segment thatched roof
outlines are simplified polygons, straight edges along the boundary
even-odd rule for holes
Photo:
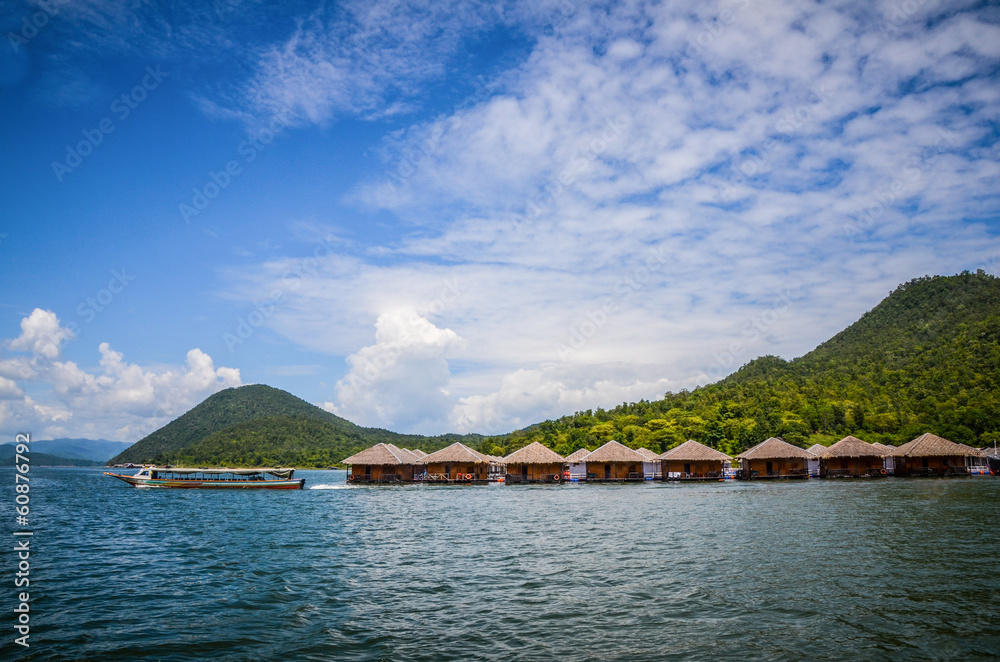
[[[666,460],[687,462],[696,461],[727,461],[732,459],[724,453],[693,440],[688,440],[682,444],[666,452],[659,456],[661,459]]]
[[[491,462],[496,460],[490,456],[482,454],[470,448],[459,442],[456,442],[451,445],[418,459],[418,464],[443,463],[473,463],[478,464]]]
[[[759,460],[787,459],[791,458],[814,459],[815,455],[806,450],[788,443],[779,438],[772,437],[744,452],[738,456],[738,459]]]
[[[410,451],[399,448],[392,444],[380,443],[343,460],[342,464],[353,465],[404,465],[417,463],[418,458]]]
[[[592,452],[587,449],[581,448],[575,451],[565,458],[565,462],[572,463],[579,463],[585,460],[586,457]]]
[[[641,462],[645,461],[644,456],[614,440],[608,442],[596,450],[589,454],[586,458],[587,463],[612,462]]]
[[[873,442],[871,445],[878,450],[882,452],[884,456],[889,456],[894,455],[894,447],[889,446],[878,442]]]
[[[652,451],[643,447],[639,447],[641,448],[636,449],[635,448],[636,452],[643,456],[647,461],[659,461],[659,455]]]
[[[407,449],[405,450],[410,450],[410,452],[418,458],[420,458],[424,457],[428,454],[422,450],[418,449]]]
[[[828,447],[821,444],[817,443],[807,449],[811,453],[818,456],[827,451]]]
[[[562,463],[564,458],[539,442],[536,441],[508,455],[502,462],[510,464],[545,464]]]
[[[847,436],[834,444],[819,455],[824,459],[841,458],[855,458],[869,457],[882,458],[887,454],[869,443],[852,436]]]
[[[955,443],[930,433],[926,433],[896,448],[895,447],[893,455],[903,457],[959,456],[970,456],[971,447]]]

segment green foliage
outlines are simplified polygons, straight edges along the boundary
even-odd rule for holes
[[[431,452],[459,440],[470,445],[477,445],[482,440],[478,435],[429,437],[399,434],[379,429],[360,427],[281,390],[263,385],[251,385],[220,391],[177,419],[138,442],[114,458],[108,463],[148,463],[203,466],[289,466],[311,468],[332,466],[352,454],[377,443],[384,442]]]
[[[691,437],[730,454],[738,453],[773,435],[806,448],[815,443],[829,444],[849,434],[869,441],[897,445],[928,431],[965,444],[988,445],[1000,437],[1000,292],[1000,280],[981,271],[948,277],[922,277],[904,284],[854,324],[800,359],[789,361],[771,355],[755,359],[724,380],[690,392],[668,393],[661,401],[626,404],[596,416],[589,410],[489,440],[507,450],[538,440],[564,454],[581,447],[592,448],[609,438],[608,431],[617,430],[613,437],[633,447],[644,446],[660,453]]]
[[[806,355],[790,362],[771,355],[755,359],[724,380],[692,391],[666,394],[662,400],[623,404],[611,410],[589,410],[497,437],[459,436],[421,437],[359,427],[283,391],[265,386],[247,386],[220,392],[114,458],[113,462],[149,462],[206,465],[325,467],[380,441],[431,452],[458,440],[493,455],[505,455],[536,440],[565,456],[581,447],[593,450],[610,439],[660,453],[692,438],[734,455],[773,435],[806,448],[816,443],[829,444],[849,434],[868,440],[898,445],[928,430],[957,442],[989,446],[1000,434],[1000,279],[981,273],[919,278],[903,285],[854,324]]]

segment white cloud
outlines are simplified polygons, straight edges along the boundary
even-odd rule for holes
[[[21,336],[7,342],[7,347],[13,351],[34,352],[46,359],[54,359],[60,355],[62,345],[74,337],[72,329],[61,327],[55,313],[36,308],[28,317],[21,319]]]
[[[184,365],[149,369],[128,362],[106,342],[99,345],[99,371],[89,372],[72,361],[59,360],[63,343],[74,336],[51,311],[37,309],[21,322],[22,334],[16,339],[5,344],[10,351],[33,352],[33,356],[12,356],[0,362],[0,432],[31,431],[39,438],[66,435],[109,438],[133,441],[151,432],[219,390],[241,385],[239,369],[215,367],[212,358],[197,348],[189,351]],[[31,385],[31,396],[27,395],[17,381]]]
[[[363,348],[348,358],[349,372],[337,385],[338,404],[332,408],[337,414],[362,425],[385,426],[416,430],[436,430],[445,422],[452,400],[447,391],[450,375],[447,358],[450,351],[462,344],[459,336],[450,329],[440,329],[413,311],[395,311],[380,315],[376,323],[375,344]]]
[[[898,284],[916,276],[978,268],[996,253],[989,229],[998,207],[996,151],[989,148],[997,111],[995,30],[988,15],[955,7],[929,24],[923,11],[893,20],[891,33],[881,30],[895,3],[870,10],[852,3],[718,3],[579,7],[554,31],[537,33],[531,56],[489,84],[485,98],[393,135],[385,144],[385,174],[357,191],[356,200],[406,220],[409,234],[361,253],[330,255],[292,289],[273,327],[299,345],[351,359],[330,409],[368,424],[412,429],[497,431],[586,408],[615,404],[715,380],[759,354],[801,355],[854,321]],[[387,342],[366,335],[396,310],[426,308],[448,281],[459,293],[422,318],[435,329],[452,329],[463,344],[432,347],[425,378],[403,358],[397,374],[380,374],[377,385],[358,382],[364,360]],[[269,294],[300,261],[279,260],[233,278],[248,301]],[[421,383],[430,402],[407,406],[411,385]],[[645,264],[652,249],[663,263]]]

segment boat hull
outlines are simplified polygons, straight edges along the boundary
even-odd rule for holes
[[[228,489],[232,490],[255,489],[303,489],[305,479],[246,481],[241,481],[194,479],[189,480],[173,479],[150,479],[105,472],[105,474],[119,479],[131,486],[139,488],[166,488],[189,489]]]

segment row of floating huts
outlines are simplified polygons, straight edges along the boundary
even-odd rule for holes
[[[593,451],[579,449],[565,458],[538,442],[534,442],[504,457],[483,454],[459,442],[430,454],[381,442],[342,461],[350,468],[347,481],[365,483],[407,483],[414,482],[447,483],[558,483],[567,481],[616,482],[659,480],[789,479],[814,477],[911,476],[989,474],[988,458],[983,451],[927,433],[897,448],[848,436],[828,447],[818,444],[806,450],[777,438],[770,438],[733,458],[726,454],[691,439],[660,455],[644,448],[632,449],[612,440]]]

